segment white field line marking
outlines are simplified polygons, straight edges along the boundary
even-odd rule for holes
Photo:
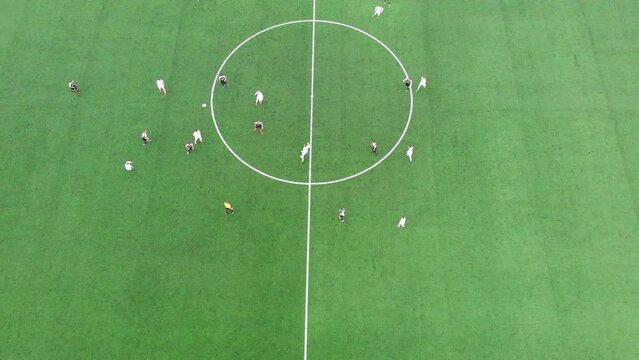
[[[281,182],[296,185],[308,185],[307,181],[295,181],[277,177],[269,174],[253,166],[239,156],[226,141],[222,134],[215,117],[214,100],[215,87],[218,79],[225,65],[236,52],[249,41],[266,32],[277,28],[289,25],[303,23],[312,23],[313,27],[317,23],[321,23],[335,25],[345,27],[358,32],[370,38],[386,49],[392,56],[401,68],[404,74],[404,78],[409,76],[404,66],[394,52],[380,40],[365,31],[350,25],[334,21],[312,19],[290,21],[274,25],[260,31],[252,35],[237,45],[225,59],[217,72],[213,82],[210,100],[210,109],[213,122],[217,133],[220,139],[227,149],[237,160],[255,172],[270,179]],[[407,121],[400,137],[390,151],[371,166],[355,174],[343,178],[327,181],[313,182],[312,185],[329,185],[349,180],[365,174],[378,166],[392,154],[400,144],[408,130],[412,118],[413,110],[413,90],[412,86],[409,92],[410,98],[410,107]]]
[[[307,360],[308,356],[308,329],[309,307],[309,287],[310,265],[310,250],[311,228],[311,212],[312,190],[313,185],[312,180],[313,128],[314,100],[315,45],[316,27],[316,0],[313,0],[312,44],[311,65],[310,105],[309,128],[309,141],[310,147],[309,151],[308,178],[308,196],[307,221],[306,263],[305,298],[304,336],[304,354],[303,359]]]

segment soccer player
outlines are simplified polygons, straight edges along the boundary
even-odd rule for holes
[[[262,134],[263,134],[264,127],[262,122],[261,121],[257,121],[254,123],[254,127],[253,131],[259,131],[261,135]]]
[[[384,8],[381,6],[377,6],[374,8],[374,12],[373,17],[377,16],[378,18],[384,12]]]
[[[198,129],[196,129],[193,133],[194,140],[194,144],[198,144],[197,143],[199,139],[200,143],[203,143],[202,135],[200,130]]]
[[[134,168],[132,161],[131,162],[130,160],[125,162],[124,167],[126,171],[132,171]]]
[[[375,154],[377,154],[377,144],[375,140],[373,139],[372,138],[370,145],[371,151]]]
[[[305,157],[308,153],[311,147],[309,143],[305,143],[301,151],[301,154],[300,157],[303,164],[305,160]]]
[[[149,137],[146,129],[145,128],[141,135],[141,139],[144,146],[145,145],[151,142],[151,141],[150,137]]]
[[[384,4],[390,6],[391,4],[391,0],[384,0]]]
[[[189,154],[193,151],[194,147],[194,144],[192,143],[187,143],[185,146],[187,155],[191,155]]]
[[[340,208],[338,214],[338,219],[341,221],[339,222],[344,222],[345,220],[345,210],[344,208]]]
[[[69,80],[68,86],[70,90],[72,93],[76,93],[79,92],[79,88],[75,80],[71,80],[70,82]]]
[[[406,217],[402,215],[400,218],[399,222],[397,226],[399,228],[405,228],[406,221]]]
[[[256,98],[256,105],[261,105],[263,102],[264,98],[264,94],[258,89],[255,94]]]
[[[224,202],[225,213],[228,214],[234,214],[234,209],[230,203],[228,202]]]
[[[420,81],[416,90],[417,91],[421,88],[425,88],[427,85],[427,80],[426,76],[421,76],[421,77]]]
[[[412,84],[412,81],[408,76],[405,80],[404,78],[404,83],[406,91],[407,93],[410,89]]]
[[[410,144],[406,152],[406,156],[408,157],[410,162],[414,161],[413,160],[412,158],[413,154],[413,146],[411,145]]]
[[[156,80],[156,85],[158,89],[163,95],[167,95],[167,92],[165,88],[165,84],[163,79],[160,79]]]
[[[222,87],[229,87],[228,79],[224,74],[220,75],[218,79]]]

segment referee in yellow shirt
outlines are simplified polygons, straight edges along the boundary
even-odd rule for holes
[[[228,202],[224,202],[224,206],[226,214],[234,214],[234,209],[230,203]]]

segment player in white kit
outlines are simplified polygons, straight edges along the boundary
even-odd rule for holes
[[[132,161],[126,161],[124,165],[126,171],[130,171],[134,169],[134,167]]]
[[[376,6],[374,10],[374,12],[373,16],[375,17],[375,16],[379,17],[384,12],[384,8],[381,6]]]
[[[427,85],[427,80],[426,76],[421,76],[421,78],[416,90],[417,91],[421,88],[425,88]]]
[[[163,95],[167,95],[167,92],[165,88],[164,80],[163,79],[160,79],[156,80],[156,85],[158,89]]]
[[[198,142],[198,139],[200,143],[203,143],[202,135],[200,130],[198,129],[197,129],[193,132],[194,142],[195,146]]]
[[[151,142],[151,140],[146,129],[142,132],[141,137],[141,138],[143,145],[145,145]]]
[[[399,228],[405,228],[406,218],[405,216],[401,216],[401,217],[397,226]]]
[[[79,88],[75,80],[70,80],[68,84],[68,86],[71,92],[73,93],[77,93],[79,92]]]
[[[305,160],[305,157],[308,153],[311,147],[309,143],[305,143],[307,144],[304,144],[303,148],[302,148],[300,157],[302,162],[306,161]]]
[[[408,157],[410,162],[414,161],[413,160],[412,158],[413,154],[413,146],[409,145],[409,146],[406,152],[406,156]]]
[[[261,105],[264,99],[264,95],[259,89],[255,92],[256,100],[256,105]]]
[[[372,138],[370,145],[370,147],[371,151],[375,154],[377,154],[377,144],[375,140],[373,139]]]

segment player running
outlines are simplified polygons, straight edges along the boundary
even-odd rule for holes
[[[228,79],[227,76],[223,75],[220,75],[218,79],[222,87],[229,87]]]
[[[68,86],[71,92],[73,93],[77,93],[79,92],[79,88],[75,80],[70,80],[68,84]]]
[[[259,131],[261,135],[262,134],[264,133],[264,126],[262,122],[261,121],[257,121],[254,123],[254,127],[253,131]]]
[[[405,91],[408,92],[410,89],[412,84],[412,80],[408,77],[404,80]]]
[[[190,154],[194,149],[194,144],[192,143],[187,143],[185,146],[187,155],[191,155]]]
[[[377,6],[374,8],[374,12],[373,17],[377,17],[381,16],[384,11],[384,8],[381,6]]]
[[[406,152],[406,156],[408,157],[410,162],[414,161],[413,160],[413,153],[414,149],[412,145],[409,145],[409,146]]]
[[[234,214],[234,209],[232,205],[228,202],[224,202],[225,213],[228,214]]]
[[[264,94],[258,89],[255,93],[256,98],[256,102],[255,100],[256,105],[261,105],[263,102],[264,98]]]
[[[165,84],[163,79],[160,79],[156,80],[156,87],[158,88],[159,92],[163,94],[163,95],[167,95],[167,90],[166,92]]]
[[[194,140],[194,144],[197,144],[199,139],[200,144],[201,143],[203,143],[202,135],[200,130],[198,129],[196,129],[193,133]]]
[[[151,142],[151,140],[148,134],[146,129],[145,128],[141,135],[141,139],[144,146],[145,145]]]
[[[305,157],[308,153],[311,147],[312,146],[308,143],[305,143],[301,151],[301,154],[300,157],[303,164],[305,160]]]
[[[405,228],[406,221],[406,217],[402,215],[400,218],[399,222],[398,223],[397,228]]]
[[[425,88],[427,85],[427,80],[426,76],[421,76],[421,78],[416,90],[417,91],[419,91],[420,88]]]
[[[132,161],[131,162],[130,160],[125,162],[124,167],[126,171],[132,171],[134,168]]]
[[[340,208],[338,212],[338,218],[340,222],[344,222],[345,220],[345,210],[344,208]]]
[[[371,151],[375,154],[377,154],[377,144],[375,140],[373,139],[372,138],[370,145],[370,147]]]

